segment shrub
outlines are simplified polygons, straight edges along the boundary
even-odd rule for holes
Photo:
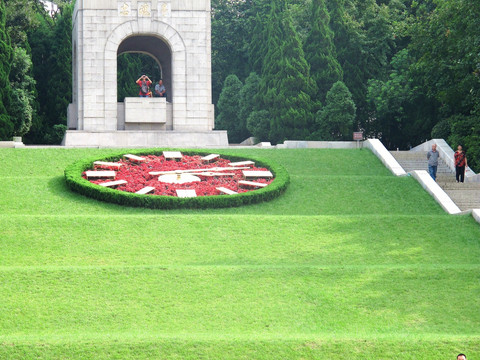
[[[126,152],[118,154],[102,159],[84,159],[76,162],[65,169],[65,177],[68,187],[72,190],[85,196],[98,200],[126,206],[160,209],[194,208],[201,209],[234,207],[268,201],[280,196],[286,189],[290,181],[288,173],[283,167],[275,163],[261,159],[248,157],[248,159],[237,155],[217,152],[230,161],[254,160],[258,166],[269,168],[275,177],[274,181],[267,187],[257,190],[235,195],[207,196],[192,198],[181,198],[169,196],[147,195],[141,195],[102,187],[91,183],[82,177],[83,172],[93,167],[93,162],[100,160],[111,162],[118,161]],[[162,155],[164,149],[144,149],[129,152],[132,154],[139,155]],[[184,155],[208,155],[209,152],[181,150]]]

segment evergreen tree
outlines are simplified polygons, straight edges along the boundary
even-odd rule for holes
[[[256,105],[255,100],[259,92],[259,90],[261,79],[255,72],[251,72],[245,81],[245,83],[240,92],[240,99],[241,103],[240,110],[240,118],[246,120],[252,112],[256,109]],[[247,132],[246,135],[250,135]]]
[[[250,71],[255,72],[258,74],[262,74],[264,60],[268,50],[268,18],[271,8],[270,0],[254,0],[251,7],[251,14],[252,20],[249,22],[250,26],[250,39],[248,43],[248,60]]]
[[[258,73],[262,73],[263,62],[267,52],[267,40],[266,25],[264,19],[261,18],[259,14],[256,14],[255,21],[255,25],[253,30],[252,37],[248,50],[249,58],[249,62],[251,70]]]
[[[12,87],[12,97],[9,109],[8,108],[14,127],[14,135],[19,136],[25,135],[31,128],[34,110],[36,102],[35,81],[32,75],[32,61],[30,56],[25,49],[17,46],[14,50],[12,65],[10,76],[10,83]]]
[[[261,110],[257,111],[252,111],[247,119],[247,128],[255,138],[258,141],[265,141],[269,140],[271,117],[267,110]]]
[[[403,49],[396,54],[391,61],[390,66],[392,70],[387,81],[371,79],[368,83],[367,99],[374,113],[372,124],[381,135],[381,139],[385,146],[391,149],[400,148],[407,148],[411,145],[417,144],[429,137],[438,115],[433,102],[427,98],[424,88],[417,85],[415,77],[410,70],[413,61],[407,49]]]
[[[72,29],[72,16],[74,4],[67,4],[63,8],[54,27],[51,48],[51,55],[48,61],[50,65],[49,73],[49,77],[47,81],[47,98],[44,107],[47,121],[44,142],[48,144],[56,144],[60,143],[63,137],[59,131],[59,128],[66,130],[66,123],[67,107],[72,101],[72,41],[71,37]]]
[[[303,49],[292,23],[289,13],[285,12],[285,0],[278,2],[272,1],[267,30],[268,40],[268,51],[264,59],[262,78],[260,85],[260,91],[263,101],[262,109],[268,109],[271,117],[269,140],[275,143],[281,142],[287,139],[303,139],[308,135],[313,124],[313,109],[314,105],[312,98],[316,91],[316,83],[311,79],[309,66],[305,59]]]
[[[48,110],[46,105],[48,101],[48,88],[49,78],[51,74],[51,66],[50,57],[46,55],[51,53],[51,48],[53,44],[53,37],[54,25],[48,22],[50,18],[40,17],[40,26],[28,33],[28,43],[32,44],[31,53],[33,65],[33,75],[36,82],[35,98],[36,98],[34,113],[30,132],[25,135],[23,139],[24,143],[35,144],[45,143],[45,135],[48,129],[47,120],[47,114]]]
[[[332,38],[338,61],[341,65],[341,59],[345,59],[345,52],[348,48],[349,38],[348,29],[346,23],[345,0],[329,0],[327,4],[327,8],[330,18],[330,22],[329,27],[332,31]]]
[[[33,73],[32,51],[28,39],[28,33],[36,30],[40,24],[42,17],[39,11],[46,14],[42,3],[38,0],[34,1],[28,0],[5,0],[6,12],[6,27],[14,49],[12,66],[10,74],[10,83],[12,87],[12,93],[10,105],[8,111],[14,124],[14,135],[23,136],[29,131],[34,119],[36,122],[38,117],[37,112],[39,108],[38,96]]]
[[[243,137],[246,131],[246,119],[241,119],[240,114],[241,104],[240,93],[243,87],[242,83],[237,76],[232,74],[225,79],[224,85],[217,104],[218,114],[216,118],[216,124],[215,128],[219,130],[227,130],[230,143],[238,143],[246,139]]]
[[[39,10],[38,18],[39,26],[28,33],[28,42],[32,45],[31,54],[33,62],[33,72],[36,83],[36,91],[39,104],[33,119],[31,130],[26,136],[26,142],[31,143],[56,144],[61,142],[66,126],[66,117],[68,104],[72,102],[72,45],[71,41],[72,27],[72,16],[74,4],[61,1],[59,5],[59,10],[52,19],[43,9]]]
[[[357,117],[360,127],[370,136],[379,136],[379,131],[371,121],[372,111],[367,100],[367,84],[370,79],[385,80],[388,74],[388,66],[389,60],[394,54],[394,30],[388,7],[374,0],[328,0],[331,19],[331,28],[334,33],[334,42],[337,52],[337,58],[343,70],[343,81],[351,92],[357,108]]]
[[[10,43],[10,38],[6,31],[6,25],[5,6],[3,1],[0,1],[0,140],[9,140],[13,133],[13,124],[9,115],[7,112],[7,108],[9,105],[11,97],[11,93],[9,81],[9,76],[11,67],[11,63],[13,55],[13,50]]]
[[[290,15],[293,21],[294,26],[299,37],[303,45],[304,44],[311,30],[312,8],[312,0],[293,0],[288,2],[288,6],[287,11],[290,12]]]
[[[420,80],[421,87],[425,90],[429,98],[437,101],[438,113],[436,121],[450,124],[451,133],[448,139],[451,146],[455,148],[458,144],[462,144],[466,150],[469,164],[478,172],[480,168],[480,56],[478,49],[478,39],[480,39],[480,2],[476,1],[452,0],[446,0],[441,2],[434,2],[435,7],[427,8],[422,17],[417,16],[410,30],[411,42],[409,48],[410,54],[417,60],[412,68]],[[423,102],[416,106],[423,106]]]
[[[317,100],[324,101],[326,95],[334,83],[343,79],[343,71],[336,57],[336,50],[333,41],[334,35],[329,26],[330,21],[330,17],[324,0],[312,0],[312,19],[311,30],[306,40],[305,47],[305,56],[311,67],[311,74],[317,85],[318,89]]]
[[[334,84],[328,93],[326,99],[326,104],[324,108],[318,112],[317,117],[318,131],[315,133],[314,138],[326,141],[343,140],[347,140],[351,135],[356,114],[356,107],[352,99],[352,95],[344,83],[339,81]]]
[[[262,106],[258,102],[259,97],[260,99],[259,93],[261,78],[253,71],[246,80],[244,85],[240,93],[241,102],[240,117],[246,121],[246,129],[248,132],[248,136],[254,136],[259,141],[267,141],[268,139],[270,128],[270,116],[267,110],[255,110]]]
[[[233,1],[229,0],[212,0],[212,73],[212,95],[214,103],[217,103],[224,81],[228,75],[234,74],[243,79],[248,75],[250,71],[249,66],[247,45],[250,41],[253,18],[252,14],[255,14],[257,7],[252,0]]]
[[[25,48],[28,47],[27,33],[39,25],[38,11],[40,6],[44,14],[45,12],[42,3],[38,0],[4,0],[6,8],[6,27],[11,39],[12,47],[20,46]]]

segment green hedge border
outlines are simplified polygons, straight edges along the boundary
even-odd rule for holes
[[[197,209],[235,207],[269,201],[276,198],[285,192],[290,182],[289,174],[284,167],[274,162],[254,157],[219,151],[214,152],[231,161],[240,161],[251,160],[256,162],[256,166],[268,168],[274,175],[275,179],[268,187],[236,195],[206,196],[186,199],[168,196],[148,195],[140,195],[102,187],[91,183],[82,177],[83,172],[92,168],[94,161],[116,161],[128,152],[124,152],[102,158],[88,159],[77,161],[65,169],[65,177],[67,186],[73,191],[94,199],[102,201],[126,206],[156,209],[182,209],[186,208]],[[143,149],[127,151],[135,155],[162,155],[163,151],[170,151],[173,149]],[[188,155],[207,155],[213,152],[179,149],[174,149]]]

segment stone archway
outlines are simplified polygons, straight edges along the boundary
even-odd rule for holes
[[[110,0],[100,1],[76,1],[73,16],[73,101],[68,110],[68,129],[63,144],[74,146],[114,146],[197,145],[227,145],[226,132],[214,131],[214,114],[211,91],[211,17],[210,0],[183,1],[179,0]],[[155,58],[162,67],[168,92],[168,102],[163,98],[151,99],[127,98],[138,105],[138,109],[149,114],[149,119],[153,118],[158,104],[162,102],[169,123],[160,126],[149,120],[141,125],[132,120],[133,126],[119,127],[119,106],[117,102],[117,55],[125,52],[143,52]],[[125,119],[130,118],[125,109]]]
[[[133,21],[124,23],[113,30],[106,43],[105,50],[105,114],[113,117],[107,117],[107,122],[116,129],[119,116],[116,100],[117,92],[117,57],[120,53],[128,51],[142,51],[148,53],[164,66],[168,75],[167,84],[167,89],[170,94],[168,100],[173,104],[171,123],[170,128],[174,129],[181,120],[181,116],[186,113],[186,102],[187,86],[186,77],[187,69],[185,44],[177,31],[167,24],[158,21],[144,22]]]

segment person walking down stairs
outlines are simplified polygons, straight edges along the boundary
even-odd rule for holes
[[[466,155],[461,145],[459,145],[454,155],[454,159],[456,171],[456,182],[459,183],[459,182],[464,183],[465,175],[465,171],[468,165],[467,164],[467,160]]]
[[[434,181],[436,181],[438,164],[439,160],[439,152],[436,150],[438,145],[434,144],[432,146],[432,150],[430,150],[427,154],[428,164],[428,168],[430,176],[432,177]]]

